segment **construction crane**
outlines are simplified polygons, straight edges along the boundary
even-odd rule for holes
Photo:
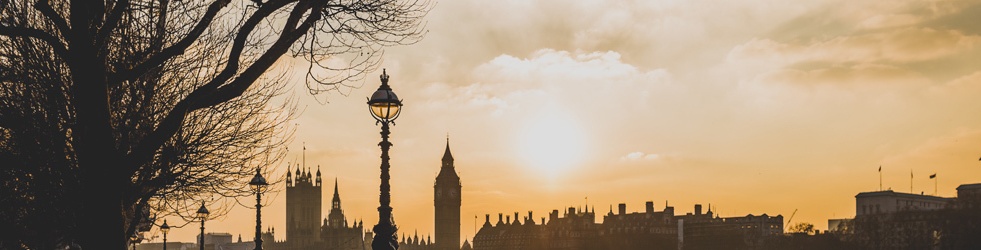
[[[785,226],[784,231],[788,230],[787,229],[787,227],[789,227],[792,220],[798,209],[795,209],[791,216],[789,218],[786,225]]]

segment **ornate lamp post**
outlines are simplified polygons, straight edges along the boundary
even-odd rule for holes
[[[383,68],[383,73],[380,77],[382,85],[374,92],[367,103],[373,117],[376,121],[376,125],[380,123],[382,140],[379,144],[382,150],[381,157],[381,163],[380,206],[378,207],[379,217],[379,223],[373,227],[374,235],[372,242],[372,249],[379,250],[398,249],[397,234],[397,228],[392,217],[392,208],[390,207],[389,160],[388,150],[393,145],[388,141],[389,133],[389,124],[394,125],[394,121],[399,115],[401,109],[402,103],[397,97],[388,84],[389,77]]]
[[[200,250],[204,250],[204,239],[205,227],[204,227],[206,218],[209,214],[209,212],[205,206],[205,204],[203,200],[202,202],[202,206],[198,209],[196,213],[199,220],[200,218],[201,222],[201,225],[200,230],[201,228],[200,241]]]
[[[166,219],[165,219],[163,223],[160,227],[160,231],[162,232],[163,236],[163,250],[166,250],[167,248],[167,235],[170,229],[170,226],[167,224]]]
[[[136,250],[136,244],[138,239],[139,239],[138,235],[134,233],[130,238],[130,242],[133,250]]]
[[[264,192],[268,184],[265,179],[260,173],[259,167],[257,169],[256,174],[252,179],[249,184],[253,189],[256,193],[256,229],[254,243],[255,241],[255,250],[262,250],[261,229],[261,193]]]

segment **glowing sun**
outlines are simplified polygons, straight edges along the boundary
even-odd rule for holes
[[[524,165],[529,168],[540,171],[544,174],[557,174],[575,167],[582,163],[587,153],[587,137],[579,122],[571,116],[559,113],[551,113],[541,116],[535,116],[519,128],[516,150]]]

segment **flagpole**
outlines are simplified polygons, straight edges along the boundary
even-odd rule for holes
[[[909,193],[913,194],[913,172],[911,168],[911,190],[910,188],[911,192]]]
[[[879,174],[880,187],[879,191],[882,191],[883,190],[882,185],[882,178],[881,165],[880,165],[878,170]]]

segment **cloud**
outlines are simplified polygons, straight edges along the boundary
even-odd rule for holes
[[[964,53],[974,49],[981,45],[981,36],[973,35],[968,35],[956,30],[939,30],[928,28],[907,28],[882,32],[840,36],[825,40],[810,42],[780,42],[769,39],[754,39],[744,44],[734,47],[730,52],[727,59],[734,62],[755,61],[761,61],[765,63],[776,63],[785,65],[810,62],[837,63],[908,63],[935,60]]]
[[[621,161],[626,161],[647,160],[655,160],[660,158],[660,155],[651,153],[646,153],[638,151],[634,152],[632,152],[625,155],[620,158]]]
[[[542,107],[551,107],[546,104],[565,103],[560,107],[590,112],[600,109],[631,107],[645,107],[655,89],[668,87],[672,77],[666,70],[660,69],[645,71],[622,61],[619,53],[612,51],[599,52],[563,51],[551,49],[541,49],[524,58],[505,54],[496,57],[476,67],[469,77],[472,82],[466,85],[455,87],[440,83],[433,84],[422,91],[427,101],[426,106],[433,109],[489,109],[496,116],[502,116],[512,112],[516,115]]]
[[[877,64],[859,64],[850,66],[838,65],[822,68],[807,70],[793,69],[791,68],[779,70],[761,75],[762,82],[793,84],[823,84],[850,85],[854,86],[866,84],[881,84],[885,83],[894,84],[917,84],[928,83],[929,81],[917,72],[893,66]]]
[[[824,2],[816,5],[796,17],[785,20],[776,20],[778,27],[769,32],[756,34],[751,38],[733,45],[727,52],[723,66],[736,74],[744,81],[774,80],[795,83],[833,83],[843,86],[860,86],[864,83],[901,82],[933,83],[944,82],[965,73],[961,65],[981,53],[981,35],[964,27],[957,22],[974,22],[961,18],[951,18],[964,15],[979,7],[977,3],[961,1],[938,1],[898,0],[900,1]]]

